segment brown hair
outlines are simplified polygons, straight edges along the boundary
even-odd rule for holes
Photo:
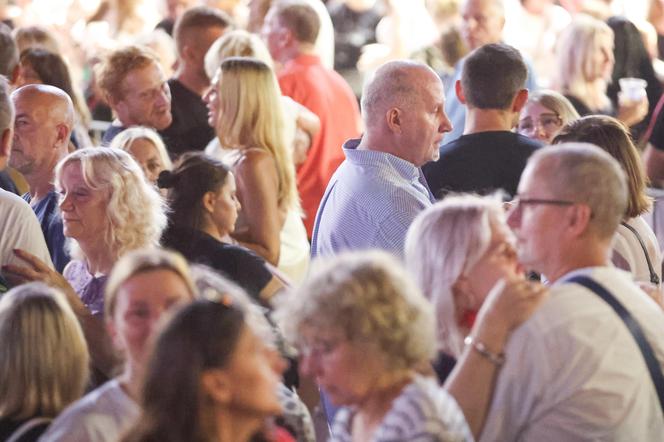
[[[187,9],[174,25],[173,36],[177,46],[178,52],[182,50],[184,35],[190,30],[200,30],[214,27],[227,28],[233,26],[233,21],[231,17],[223,11],[204,6],[198,6]]]
[[[632,140],[628,129],[619,121],[612,117],[601,115],[590,115],[571,122],[564,126],[553,140],[552,144],[575,141],[595,144],[616,159],[627,176],[628,194],[628,204],[625,216],[629,218],[638,216],[649,210],[652,204],[652,200],[646,193],[648,181],[641,163],[639,153]]]
[[[320,28],[320,19],[313,7],[301,1],[296,0],[280,2],[273,6],[274,14],[282,25],[291,31],[299,42],[313,44],[316,42]]]

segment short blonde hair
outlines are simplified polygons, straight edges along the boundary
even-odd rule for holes
[[[134,141],[141,139],[147,140],[153,144],[158,152],[160,159],[166,170],[173,170],[173,164],[168,154],[164,143],[162,139],[156,131],[150,128],[142,126],[134,126],[124,130],[114,137],[111,142],[110,147],[118,148],[131,154],[130,148]]]
[[[113,268],[107,281],[105,289],[104,312],[106,321],[111,321],[113,317],[117,301],[118,292],[121,286],[129,279],[139,274],[157,270],[168,270],[178,275],[189,289],[193,300],[197,295],[197,291],[191,275],[190,269],[186,260],[178,253],[158,248],[147,248],[131,251],[120,258]]]
[[[41,283],[29,283],[10,290],[0,300],[0,417],[21,420],[36,416],[55,417],[69,404],[81,397],[88,379],[88,369],[89,357],[85,339],[77,319],[64,297],[60,292]]]
[[[108,147],[91,147],[77,150],[69,154],[58,163],[55,170],[55,181],[57,186],[61,187],[62,172],[67,165],[78,164],[81,169],[86,185],[94,191],[104,192],[108,199],[106,214],[107,225],[99,238],[105,241],[109,254],[116,259],[128,251],[148,246],[157,246],[167,222],[165,203],[156,189],[146,181],[140,167],[128,153],[119,149]],[[82,260],[83,255],[76,241],[71,239],[71,255]]]
[[[219,95],[221,102],[221,110],[216,130],[222,145],[227,147],[244,148],[258,147],[265,150],[273,156],[276,165],[279,182],[277,195],[279,207],[290,207],[297,199],[294,168],[289,149],[287,148],[284,133],[285,122],[279,85],[272,69],[266,64],[258,59],[245,57],[230,57],[221,63],[222,80],[219,86]]]
[[[316,330],[340,330],[351,343],[364,343],[375,344],[391,370],[413,369],[423,362],[431,360],[435,353],[435,322],[431,307],[396,259],[381,251],[346,252],[328,260],[317,261],[310,274],[298,289],[278,307],[276,316],[287,338],[296,344],[303,329]]]
[[[454,300],[453,287],[460,276],[479,261],[489,248],[492,237],[492,224],[505,224],[505,215],[497,198],[465,195],[461,196],[450,196],[428,208],[418,215],[409,228],[405,243],[405,260],[407,268],[424,294],[434,305],[437,320],[438,344],[440,349],[454,356],[460,356],[463,346],[463,337],[459,331],[455,315],[456,310]]]
[[[253,57],[259,59],[272,68],[274,64],[271,56],[267,47],[260,37],[247,31],[238,29],[227,32],[216,40],[207,51],[205,58],[205,69],[209,78],[212,79],[219,68],[222,61],[227,58],[232,57]]]

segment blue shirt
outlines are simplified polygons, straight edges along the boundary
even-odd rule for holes
[[[452,124],[453,128],[451,132],[445,134],[443,143],[448,143],[457,139],[463,134],[465,126],[466,106],[461,104],[456,95],[455,88],[455,82],[461,78],[465,57],[456,64],[453,78],[450,84],[444,85],[446,90],[445,103],[445,111]],[[526,64],[528,71],[525,87],[531,92],[538,89],[536,79],[535,72],[530,61],[524,58],[524,63]]]
[[[312,240],[312,257],[334,255],[344,250],[383,249],[399,257],[403,257],[403,248],[407,231],[414,218],[424,209],[432,205],[433,197],[427,186],[420,168],[405,160],[387,153],[369,150],[357,150],[360,139],[346,141],[343,147],[346,159],[339,167],[329,182],[317,213]]]
[[[45,238],[46,242],[54,267],[59,273],[63,272],[64,268],[71,259],[66,249],[66,238],[63,233],[63,224],[58,205],[58,197],[55,191],[50,191],[47,195],[35,204],[31,206],[36,215]],[[29,204],[32,198],[28,192],[22,196]]]

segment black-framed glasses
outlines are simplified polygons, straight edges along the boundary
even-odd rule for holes
[[[511,210],[517,210],[524,206],[533,205],[545,205],[566,206],[570,206],[576,204],[575,201],[556,199],[534,198],[524,198],[517,196],[510,202],[508,204]]]

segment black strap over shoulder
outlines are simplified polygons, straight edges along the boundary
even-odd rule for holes
[[[640,244],[645,256],[650,276],[650,282],[657,286],[660,284],[660,279],[655,270],[650,259],[647,249],[643,240],[637,230],[633,227],[625,222],[621,222],[621,225],[631,231],[635,236]]]
[[[595,293],[611,306],[622,320],[634,338],[643,356],[657,393],[662,411],[664,412],[664,375],[662,374],[661,367],[639,324],[627,310],[613,295],[597,282],[587,276],[579,275],[565,280],[565,282],[576,283],[581,285]]]

